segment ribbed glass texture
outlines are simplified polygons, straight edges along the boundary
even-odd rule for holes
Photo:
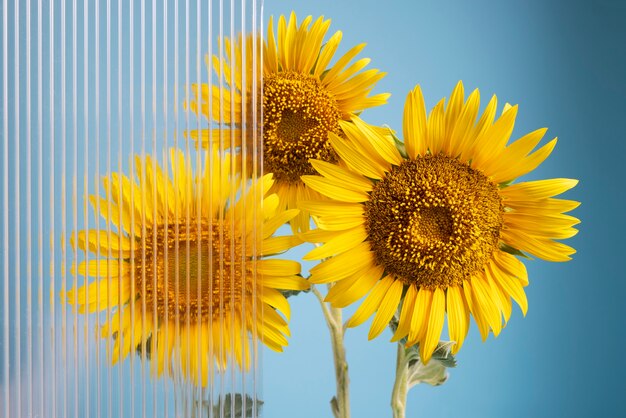
[[[0,417],[257,417],[260,413],[260,348],[258,293],[253,265],[260,251],[262,198],[261,109],[256,99],[261,89],[261,0],[133,0],[80,1],[76,0],[0,0]],[[223,70],[228,60],[242,60],[242,74]],[[222,42],[240,37],[257,42]]]

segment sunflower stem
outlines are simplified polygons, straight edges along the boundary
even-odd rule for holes
[[[408,374],[409,376],[408,364],[406,356],[406,351],[402,343],[398,343],[397,351],[396,374],[391,399],[391,406],[394,418],[405,418],[406,412],[406,405],[408,390]]]
[[[336,395],[331,401],[331,409],[335,418],[350,418],[349,390],[348,364],[346,358],[346,354],[344,342],[344,329],[342,317],[342,310],[339,308],[334,308],[325,302],[323,296],[315,286],[312,286],[312,291],[318,299],[328,327],[330,332],[334,360],[336,383]]]

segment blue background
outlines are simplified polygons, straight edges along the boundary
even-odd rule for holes
[[[371,66],[389,72],[374,91],[393,93],[388,106],[364,112],[363,117],[373,123],[386,123],[400,131],[405,94],[418,82],[422,87],[429,110],[442,97],[448,97],[457,80],[464,80],[466,92],[480,88],[483,106],[492,94],[497,94],[500,106],[507,102],[520,105],[514,137],[544,126],[549,128],[547,140],[557,135],[560,140],[552,156],[526,179],[562,177],[577,178],[581,183],[565,197],[583,202],[572,214],[581,219],[579,235],[567,242],[579,251],[569,263],[527,262],[530,277],[528,314],[524,319],[517,307],[502,335],[482,343],[474,324],[447,383],[440,387],[418,386],[409,393],[407,417],[549,417],[626,416],[626,382],[622,350],[626,342],[625,304],[626,282],[623,266],[622,238],[626,233],[624,210],[626,200],[622,185],[626,160],[626,137],[623,126],[626,107],[626,2],[618,1],[427,1],[304,1],[267,0],[265,4],[265,18],[295,10],[299,17],[322,14],[332,19],[331,31],[343,30],[342,52],[363,41],[368,44],[362,55],[372,58]],[[310,294],[292,299],[292,337],[285,353],[280,355],[266,351],[264,359],[264,415],[269,418],[331,416],[328,403],[335,390],[329,337],[316,299]],[[371,342],[366,341],[369,323],[346,334],[347,355],[350,367],[352,417],[391,417],[389,402],[395,367],[395,345],[389,343],[390,331]]]

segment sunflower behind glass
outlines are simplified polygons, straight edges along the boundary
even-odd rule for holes
[[[79,231],[72,244],[97,256],[74,265],[72,274],[96,278],[91,282],[68,292],[64,299],[71,305],[76,300],[81,314],[111,309],[111,318],[99,331],[102,337],[113,340],[111,359],[115,364],[136,350],[151,353],[153,371],[156,376],[164,372],[176,375],[197,385],[206,386],[212,383],[212,376],[233,364],[244,370],[249,369],[256,337],[273,350],[280,351],[287,344],[289,305],[279,290],[303,290],[309,286],[299,275],[299,262],[279,259],[262,260],[256,258],[286,251],[297,242],[292,236],[272,237],[277,228],[297,214],[297,210],[280,211],[276,194],[267,193],[274,182],[270,174],[254,180],[231,176],[232,162],[228,155],[214,151],[208,155],[205,167],[194,167],[181,151],[171,150],[172,177],[152,157],[136,158],[137,176],[128,177],[118,172],[104,178],[105,191],[110,200],[101,196],[90,196],[91,203],[112,226],[113,232],[91,230]]]
[[[366,45],[357,45],[331,64],[341,41],[342,33],[338,31],[325,41],[331,21],[320,16],[315,22],[310,15],[299,24],[293,12],[288,20],[283,15],[278,18],[277,36],[274,31],[274,20],[270,18],[266,40],[263,46],[263,84],[262,88],[263,152],[264,172],[273,173],[276,181],[271,191],[279,195],[282,206],[287,209],[297,208],[297,201],[324,198],[321,194],[309,188],[300,180],[300,176],[316,173],[308,160],[312,158],[337,163],[337,155],[327,140],[329,133],[343,135],[340,121],[347,120],[360,111],[386,103],[389,94],[369,95],[374,86],[385,74],[376,69],[363,70],[371,62],[367,57],[352,62]],[[225,38],[223,44],[223,60],[214,55],[212,59],[212,68],[221,81],[213,86],[206,85],[194,86],[197,101],[190,101],[190,109],[222,127],[191,131],[189,135],[205,148],[219,143],[238,148],[253,136],[249,122],[253,115],[250,91],[241,91],[242,80],[254,77],[252,66],[244,64],[253,61],[251,44],[261,39],[248,36],[245,41],[247,45],[245,57],[241,52],[243,41],[241,37],[232,46],[230,38]],[[290,222],[294,231],[309,230],[309,212],[305,209]],[[235,112],[231,113],[220,112],[220,103],[224,103],[226,110],[234,103]]]

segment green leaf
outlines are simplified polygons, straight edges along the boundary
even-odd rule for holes
[[[448,374],[445,366],[438,362],[434,361],[429,362],[429,364],[425,365],[419,361],[409,368],[408,384],[409,388],[421,383],[425,383],[434,386],[439,386],[446,382],[448,378]]]
[[[309,290],[279,290],[283,295],[286,298],[299,295],[301,293],[307,293],[311,291]]]
[[[147,360],[151,360],[152,354],[152,335],[151,335],[146,339],[145,344],[145,356]],[[143,344],[144,343],[139,343],[136,347],[136,351],[137,355],[141,357],[144,355]],[[116,335],[113,337],[116,338]]]
[[[196,418],[222,417],[227,418],[253,418],[254,409],[253,408],[254,400],[248,395],[244,395],[236,393],[233,400],[232,394],[227,394],[219,398],[216,403],[212,407],[212,413],[210,414],[204,403],[205,408],[199,416],[198,414]],[[257,407],[256,412],[258,417],[263,402],[257,399],[256,402]]]

